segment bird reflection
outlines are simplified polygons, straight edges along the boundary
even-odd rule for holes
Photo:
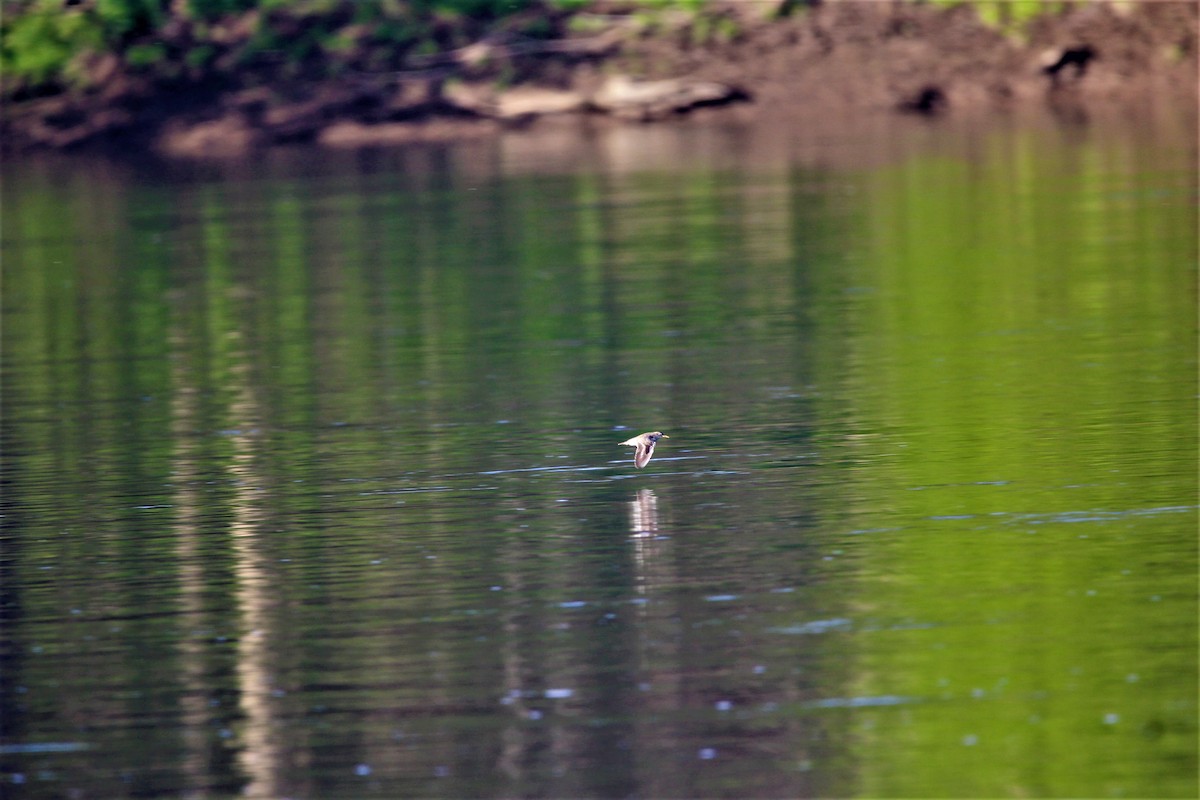
[[[652,536],[657,533],[658,529],[657,497],[652,489],[645,488],[637,491],[635,498],[630,504],[630,522],[631,536],[636,537]]]
[[[630,537],[633,547],[634,569],[637,593],[647,595],[657,586],[666,583],[669,576],[662,573],[670,568],[670,559],[665,557],[671,538],[660,531],[657,498],[653,490],[646,488],[637,491],[633,500],[629,502],[629,515]]]

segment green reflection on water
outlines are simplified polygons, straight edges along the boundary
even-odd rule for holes
[[[1196,237],[1194,196],[1186,173],[1168,179],[1135,161],[1144,154],[1122,142],[1081,146],[1023,135],[992,142],[981,164],[945,159],[918,160],[873,175],[869,192],[876,291],[860,308],[853,395],[856,413],[878,425],[879,438],[865,449],[877,463],[856,472],[855,493],[872,508],[887,508],[895,530],[860,548],[866,580],[858,599],[866,612],[898,627],[863,646],[859,693],[927,698],[928,703],[861,719],[867,795],[1187,795],[1195,787],[1196,621]]]
[[[994,133],[868,169],[660,164],[642,170],[503,175],[454,163],[455,148],[407,151],[314,172],[275,168],[253,176],[141,175],[27,166],[5,181],[4,366],[6,673],[4,711],[17,741],[85,741],[91,749],[54,755],[60,777],[120,792],[119,764],[146,792],[205,788],[262,796],[457,795],[1188,795],[1195,782],[1196,359],[1194,154],[1118,136],[1067,140],[1052,132]],[[672,433],[646,472],[632,471],[616,425]],[[136,725],[150,717],[162,733],[146,753]]]

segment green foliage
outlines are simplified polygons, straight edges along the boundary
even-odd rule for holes
[[[98,0],[90,7],[66,8],[57,0],[39,0],[5,20],[0,30],[0,65],[7,80],[18,85],[36,85],[57,80],[62,81],[71,79],[70,65],[77,57],[101,50],[120,50],[129,39],[152,31],[165,20],[164,4],[159,0]],[[130,65],[139,66],[160,61],[166,56],[161,44],[156,50],[148,44],[125,54]]]
[[[664,10],[680,10],[695,13],[703,10],[710,0],[647,0],[640,4],[651,9]]]
[[[1061,3],[1047,2],[1040,0],[1015,0],[1011,2],[975,3],[981,19],[986,23],[995,27],[1011,29],[1019,27],[1035,16],[1057,10],[1061,7]]]
[[[993,27],[1008,31],[1012,31],[1021,27],[1031,19],[1039,15],[1059,12],[1066,4],[1055,0],[931,0],[934,4],[949,6],[967,5],[973,7],[981,21]]]
[[[125,56],[126,63],[132,67],[139,68],[154,66],[164,61],[167,57],[166,48],[162,43],[157,42],[148,44],[136,45],[127,50]]]
[[[591,0],[182,0],[96,0],[76,6],[64,6],[61,0],[31,0],[10,5],[0,23],[0,65],[8,94],[21,89],[66,88],[85,79],[81,66],[90,54],[115,54],[131,67],[173,75],[186,68],[191,74],[219,63],[246,66],[265,53],[283,53],[290,65],[329,57],[340,64],[394,62],[406,53],[429,53],[463,44],[475,37],[482,25],[508,20],[527,36],[552,37],[562,22],[555,12],[568,14],[585,7]],[[690,18],[692,39],[698,44],[734,40],[740,33],[735,20],[711,12],[710,0],[643,0],[632,5],[634,19],[648,33]],[[942,5],[970,4],[985,22],[1012,30],[1037,14],[1060,10],[1062,3],[1033,0],[929,0]],[[230,51],[233,57],[217,60],[216,55]],[[258,19],[255,30],[243,22]],[[360,27],[351,34],[344,29],[351,25]],[[177,38],[181,25],[187,36]]]
[[[691,31],[691,38],[694,44],[728,43],[736,39],[741,33],[741,29],[736,20],[726,16],[714,16],[702,14],[698,14],[692,24]]]
[[[160,24],[164,18],[163,3],[158,0],[97,0],[94,9],[103,30],[106,41],[115,43],[122,37],[133,34],[147,32]]]
[[[187,0],[181,4],[163,0],[99,0],[76,7],[65,7],[60,0],[33,0],[16,10],[8,10],[0,27],[0,64],[8,92],[41,86],[66,87],[73,83],[72,64],[89,53],[115,53],[131,67],[160,69],[163,74],[174,74],[181,67],[194,71],[212,64],[220,49],[237,51],[232,62],[244,65],[265,52],[283,52],[290,65],[329,54],[343,63],[361,41],[404,46],[424,43],[423,50],[435,52],[457,37],[437,36],[438,27],[466,25],[473,21],[493,21],[533,9],[578,7],[583,0],[369,0],[348,3],[343,0]],[[259,11],[263,22],[257,30],[241,33],[241,41],[228,39],[229,25],[250,11]],[[175,48],[163,37],[170,22],[184,22],[191,37],[187,49]],[[275,35],[270,29],[279,18],[303,24],[299,34]],[[351,24],[366,27],[368,36],[349,35],[342,29]],[[212,38],[217,30],[223,31],[221,40]]]
[[[103,30],[93,15],[80,10],[62,10],[61,4],[48,0],[43,0],[24,13],[6,21],[0,31],[0,67],[5,75],[37,84],[60,74],[75,55],[99,48],[104,42]]]
[[[187,6],[191,14],[197,19],[210,20],[215,20],[227,14],[234,14],[246,11],[258,6],[267,5],[253,0],[188,0]]]
[[[206,44],[192,49],[187,52],[184,57],[184,61],[187,67],[191,69],[202,69],[212,61],[216,54],[216,49]]]
[[[568,29],[574,33],[582,35],[592,35],[600,32],[608,28],[611,23],[608,19],[600,16],[583,14],[572,16],[568,22]]]
[[[494,18],[522,11],[530,7],[532,3],[528,0],[418,0],[413,4],[422,10],[434,13],[449,13],[478,18]]]
[[[357,40],[353,37],[343,32],[335,34],[324,41],[322,46],[326,52],[339,56],[345,56],[351,54],[357,45]]]

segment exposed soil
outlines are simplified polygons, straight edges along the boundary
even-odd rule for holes
[[[661,15],[649,27],[625,5],[598,4],[588,9],[588,31],[548,41],[495,36],[396,73],[347,72],[338,78],[302,81],[259,72],[234,79],[157,80],[124,71],[112,60],[95,66],[108,72],[97,91],[6,103],[2,129],[4,149],[136,146],[184,156],[232,154],[281,142],[314,141],[331,146],[355,146],[482,135],[550,115],[585,114],[640,121],[668,119],[701,107],[736,105],[735,114],[854,119],[864,113],[954,115],[1037,106],[1080,117],[1094,110],[1167,104],[1196,109],[1198,88],[1197,29],[1200,5],[1195,0],[1127,5],[1087,4],[1036,19],[1018,34],[1006,34],[979,21],[971,8],[904,3],[831,1],[779,18],[779,0],[742,0],[721,5],[702,17]]]

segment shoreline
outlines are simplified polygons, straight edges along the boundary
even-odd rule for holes
[[[1084,123],[1095,116],[1161,104],[1196,110],[1198,3],[1091,4],[1033,18],[1016,34],[980,22],[974,7],[833,1],[784,19],[764,13],[773,3],[716,3],[705,15],[664,14],[653,29],[640,28],[631,14],[596,15],[586,35],[546,40],[497,35],[429,57],[417,69],[380,73],[351,72],[322,80],[269,80],[272,76],[250,72],[233,81],[164,81],[115,70],[97,91],[5,102],[2,141],[5,153],[137,147],[168,157],[197,158],[244,155],[273,145],[311,142],[338,149],[487,136],[525,127],[549,117],[595,117],[599,123],[656,123],[696,112],[746,119],[844,120],[847,126],[865,114],[906,114],[927,117],[957,117],[1044,109],[1069,122]]]

